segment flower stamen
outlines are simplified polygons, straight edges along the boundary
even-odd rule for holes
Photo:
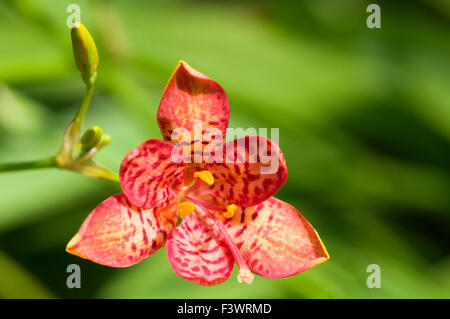
[[[211,172],[207,170],[202,170],[204,171],[197,171],[193,173],[194,178],[199,178],[204,182],[210,186],[214,184],[214,178]]]
[[[199,209],[197,212],[201,211],[205,213],[209,217],[211,218],[218,228],[219,232],[221,233],[231,252],[232,253],[239,270],[238,279],[239,283],[244,282],[248,284],[251,284],[253,280],[253,275],[249,269],[239,249],[235,243],[226,230],[223,224],[215,218],[213,214],[198,200],[192,197],[189,197],[195,204]]]
[[[234,204],[229,204],[231,205],[227,205],[226,208],[227,211],[223,213],[223,216],[226,218],[232,218],[234,215],[237,208],[238,207]]]
[[[192,202],[186,201],[187,202],[183,202],[179,203],[177,207],[178,207],[179,213],[180,218],[183,218],[187,216],[192,213],[192,212],[195,208],[195,206]]]

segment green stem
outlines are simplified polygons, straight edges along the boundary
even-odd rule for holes
[[[49,158],[39,160],[26,162],[12,163],[0,163],[0,172],[15,171],[28,169],[47,168],[53,167],[57,167],[57,164],[54,156]]]
[[[0,173],[32,169],[51,168],[55,168],[66,169],[62,167],[59,167],[54,156],[49,158],[34,161],[13,163],[0,163]],[[97,166],[89,167],[85,167],[86,172],[78,172],[84,175],[89,177],[98,178],[111,181],[116,183],[120,183],[118,174],[113,172],[97,163]],[[77,171],[73,169],[68,169],[72,171]]]
[[[86,89],[85,94],[83,98],[82,103],[75,117],[74,121],[78,121],[80,128],[81,126],[83,121],[88,108],[89,108],[90,103],[93,95],[94,87],[94,83],[89,83],[86,85]]]
[[[86,91],[79,109],[74,119],[69,125],[64,134],[63,141],[63,146],[56,156],[35,161],[0,164],[0,172],[15,171],[28,169],[45,168],[53,167],[75,171],[84,175],[91,177],[103,179],[115,182],[119,182],[119,176],[100,164],[92,161],[86,163],[81,161],[78,152],[74,159],[74,151],[80,139],[80,134],[85,115],[89,107],[93,94],[96,75],[95,73],[94,76],[86,84]]]

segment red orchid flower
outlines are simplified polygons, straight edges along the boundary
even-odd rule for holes
[[[292,206],[271,196],[284,184],[287,178],[287,169],[283,155],[276,144],[263,137],[247,137],[226,143],[216,143],[213,154],[223,154],[224,159],[230,156],[225,150],[232,146],[234,161],[227,161],[191,163],[173,160],[174,149],[179,140],[172,141],[173,131],[181,127],[190,131],[194,130],[194,120],[202,120],[202,141],[192,139],[186,143],[204,150],[214,141],[208,131],[214,129],[225,136],[229,120],[229,103],[224,91],[220,85],[183,62],[179,62],[164,91],[158,112],[157,118],[164,140],[150,139],[130,151],[121,163],[120,172],[120,182],[124,193],[111,196],[99,205],[86,219],[78,232],[67,245],[68,252],[104,265],[115,267],[126,267],[137,263],[154,253],[165,244],[170,265],[177,275],[200,285],[213,285],[223,282],[229,277],[235,262],[239,270],[238,281],[252,283],[253,273],[270,278],[281,278],[295,275],[327,260],[329,256],[317,233],[304,217]],[[264,174],[260,171],[268,165],[259,156],[251,161],[252,138],[258,142],[256,148],[262,148],[276,158],[278,170]],[[178,217],[183,219],[176,227]]]

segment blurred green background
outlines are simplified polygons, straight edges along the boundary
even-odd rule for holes
[[[70,172],[51,169],[0,174],[0,297],[126,298],[450,298],[450,288],[450,4],[447,0],[421,1],[376,1],[381,7],[381,29],[367,29],[366,24],[368,1],[349,0],[295,1],[108,1],[0,0],[0,162],[25,161],[52,155],[59,149],[63,130],[75,114],[84,92],[83,84],[73,61],[66,9],[68,4],[77,3],[81,8],[81,19],[97,42],[100,58],[97,86],[85,126],[98,125],[113,138],[110,146],[100,152],[97,159],[117,171],[122,158],[129,150],[148,138],[160,138],[156,113],[162,91],[173,69],[180,59],[219,82],[227,92],[231,106],[231,127],[280,127],[280,147],[288,160],[289,179],[276,196],[296,206],[319,232],[331,256],[329,261],[295,277],[277,280],[257,277],[252,285],[237,284],[235,271],[226,283],[209,288],[195,285],[175,275],[168,263],[164,249],[135,266],[123,269],[111,269],[67,254],[64,247],[92,209],[105,198],[120,191],[119,186]],[[82,289],[66,288],[66,266],[73,263],[81,265]],[[368,264],[378,264],[381,268],[381,289],[369,289],[366,285]]]

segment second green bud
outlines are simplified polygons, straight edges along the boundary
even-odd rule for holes
[[[95,147],[99,144],[102,139],[103,134],[102,129],[98,126],[94,126],[90,128],[89,128],[83,135],[81,139],[82,149],[83,152],[89,151],[91,149]]]

